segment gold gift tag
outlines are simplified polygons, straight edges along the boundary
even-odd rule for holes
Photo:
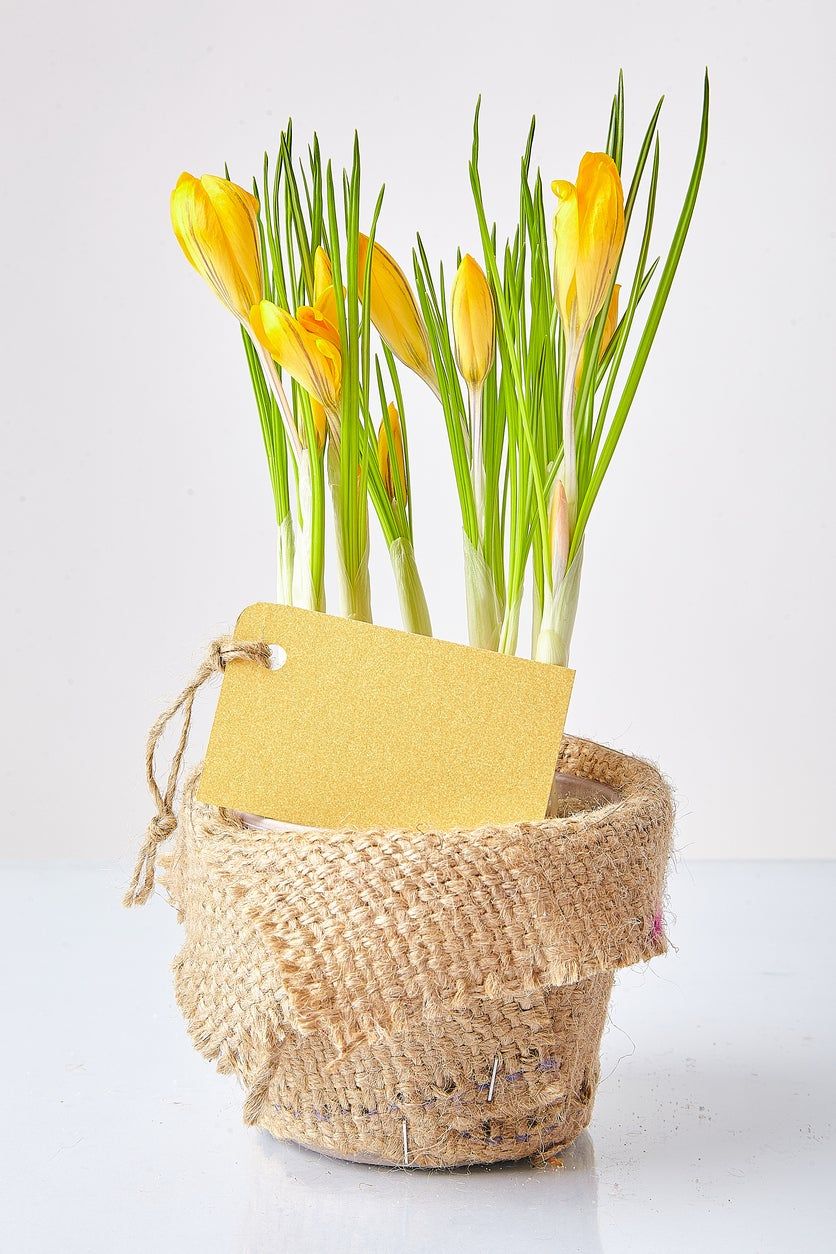
[[[237,659],[226,667],[199,791],[204,802],[299,825],[335,828],[447,828],[540,819],[545,815],[574,677],[571,670],[304,610],[266,603],[245,608],[236,625],[235,638],[273,644],[280,663],[271,670]]]

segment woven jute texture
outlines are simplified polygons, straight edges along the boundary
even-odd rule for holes
[[[586,741],[566,737],[557,769],[607,785],[618,793],[614,802],[568,817],[467,831],[293,831],[250,829],[240,818],[196,801],[197,774],[187,782],[172,833],[172,785],[161,794],[128,901],[144,900],[153,884],[155,848],[173,833],[174,841],[164,860],[166,886],[185,930],[185,943],[174,964],[176,994],[195,1046],[223,1072],[235,1072],[247,1092],[243,1117],[275,1134],[331,1153],[368,1161],[439,1167],[529,1157],[562,1149],[588,1124],[598,1076],[599,1045],[615,970],[665,951],[661,904],[673,821],[669,790],[653,766]],[[215,648],[214,670],[232,655],[265,665],[260,655],[237,643]]]

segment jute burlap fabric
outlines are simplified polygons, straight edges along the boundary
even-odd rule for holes
[[[196,801],[197,774],[184,787],[173,848],[165,857],[165,883],[185,929],[185,943],[174,964],[177,997],[196,1047],[222,1071],[238,1074],[246,1090],[245,1119],[275,1134],[331,1153],[366,1160],[434,1167],[505,1160],[552,1152],[568,1144],[589,1121],[598,1074],[599,1047],[614,971],[665,951],[661,903],[673,820],[669,791],[653,766],[568,736],[557,769],[615,788],[617,801],[570,817],[467,831],[291,831],[251,829],[242,819]],[[267,665],[263,645],[218,642],[200,673],[153,730],[148,775],[153,780],[153,749],[166,720],[183,708],[184,724],[167,790],[153,789],[158,806],[126,901],[145,900],[153,887],[155,850],[174,830],[172,802],[195,692],[202,681],[233,657]]]

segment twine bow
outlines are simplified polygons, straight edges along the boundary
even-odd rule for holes
[[[212,641],[205,658],[192,680],[183,690],[172,705],[159,717],[150,730],[146,750],[146,778],[157,811],[149,823],[128,890],[122,901],[126,907],[143,904],[149,897],[154,887],[155,869],[158,848],[177,828],[177,819],[173,808],[174,796],[189,735],[194,701],[198,690],[213,674],[224,671],[230,661],[236,659],[251,661],[270,668],[270,647],[264,642],[238,641],[229,635]],[[161,791],[155,776],[155,753],[160,739],[169,723],[182,709],[183,718],[178,744],[173,755],[165,790]]]

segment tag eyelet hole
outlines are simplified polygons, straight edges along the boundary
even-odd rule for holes
[[[283,667],[287,660],[287,654],[284,648],[280,645],[276,644],[269,645],[270,663],[270,670],[277,670]]]

